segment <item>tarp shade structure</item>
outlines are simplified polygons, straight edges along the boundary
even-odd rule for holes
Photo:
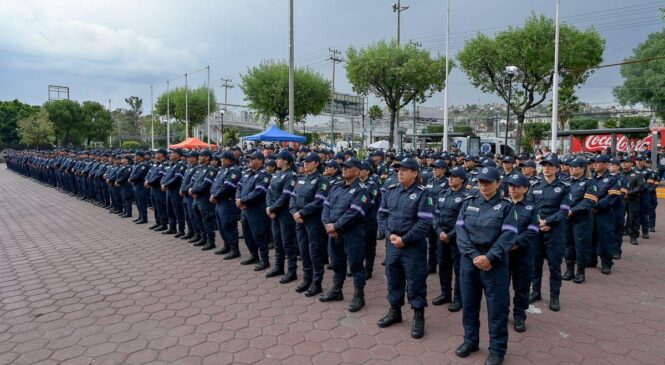
[[[183,141],[177,144],[170,145],[169,148],[185,148],[189,149],[198,148],[208,148],[210,145],[204,142],[197,138],[188,138]]]
[[[271,128],[263,132],[245,137],[243,137],[243,140],[250,141],[255,141],[278,142],[284,141],[287,142],[292,142],[305,143],[307,139],[303,136],[294,135],[282,130],[276,126],[273,125]]]

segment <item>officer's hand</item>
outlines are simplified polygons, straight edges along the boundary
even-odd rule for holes
[[[401,237],[396,235],[397,234],[391,234],[389,238],[394,247],[398,248],[399,249],[403,248],[405,245],[403,242]]]
[[[548,226],[547,225],[546,221],[543,219],[541,219],[539,225],[541,229],[544,227]]]
[[[274,220],[275,218],[276,220],[277,216],[275,213],[271,213],[270,212],[269,217]]]
[[[190,189],[192,188],[188,189],[188,192],[190,196],[194,196],[192,194],[192,189]]]
[[[445,243],[449,243],[449,239],[445,232],[441,232],[439,237],[441,241]]]
[[[149,188],[149,184],[148,183],[144,183],[144,187],[147,188]]]
[[[337,233],[335,229],[333,224],[331,223],[329,223],[325,225],[326,232],[330,235],[336,234]]]
[[[593,208],[592,211],[593,215],[594,214],[598,212],[598,208]]]
[[[302,216],[301,216],[300,212],[297,212],[293,214],[294,219],[297,223],[300,219],[301,222],[298,223],[302,223]]]
[[[179,195],[182,197],[184,197],[185,193],[184,195],[184,192],[179,192]]]
[[[516,244],[512,246],[511,251],[514,251],[518,249],[519,247],[520,246]]]
[[[480,255],[473,260],[473,264],[479,269],[486,271],[489,271],[491,268],[491,264],[488,258],[484,255]]]
[[[117,187],[119,187],[121,186],[117,183],[115,183],[116,188]]]
[[[569,210],[567,216],[567,217],[571,217],[572,215],[572,211]]]
[[[552,229],[551,228],[550,226],[543,226],[545,227],[540,227],[540,230],[544,232],[548,232]]]
[[[266,213],[269,217],[271,214],[271,212],[269,207],[267,207],[266,209]]]
[[[300,219],[296,219],[295,222],[298,224],[304,224],[304,221],[301,217]]]
[[[217,200],[214,196],[211,196],[209,200],[211,202],[209,203],[216,204]]]

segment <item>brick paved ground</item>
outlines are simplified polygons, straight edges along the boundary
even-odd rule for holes
[[[137,364],[141,363],[222,364],[232,363],[293,364],[379,363],[410,364],[482,363],[487,353],[486,321],[483,317],[481,352],[465,360],[455,358],[454,348],[462,342],[461,313],[451,314],[443,307],[428,307],[426,334],[423,340],[412,340],[409,335],[410,312],[406,312],[407,322],[382,331],[374,324],[386,310],[385,285],[381,267],[367,286],[368,307],[353,315],[344,310],[353,293],[347,284],[345,303],[324,304],[293,292],[295,284],[281,285],[237,264],[188,246],[183,241],[165,237],[78,200],[7,171],[0,164],[0,364]],[[590,270],[586,285],[563,284],[562,311],[556,314],[547,309],[547,300],[538,303],[528,321],[528,331],[521,335],[510,330],[508,364],[588,363],[593,364],[665,364],[665,246],[662,230],[637,247],[628,245],[612,276],[601,275],[598,270]],[[437,294],[438,283],[433,275],[428,280],[430,300]],[[325,286],[329,285],[331,275],[328,271]]]

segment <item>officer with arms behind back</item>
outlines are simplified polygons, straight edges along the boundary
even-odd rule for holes
[[[427,305],[426,295],[427,261],[427,235],[432,228],[433,220],[434,204],[428,189],[419,183],[419,163],[412,158],[406,158],[394,164],[399,170],[397,175],[399,182],[388,186],[383,196],[378,215],[379,229],[384,231],[386,239],[386,270],[388,289],[387,299],[390,304],[390,311],[378,321],[378,326],[383,328],[402,322],[401,308],[404,304],[404,296],[406,290],[409,303],[414,310],[414,319],[412,323],[411,334],[412,338],[421,338],[424,334],[424,309]]]
[[[487,300],[490,344],[486,365],[501,364],[507,349],[508,335],[508,318],[510,297],[509,288],[509,254],[515,242],[518,231],[517,220],[513,214],[511,201],[503,198],[499,189],[501,185],[500,172],[495,167],[483,167],[477,175],[479,195],[467,197],[462,206],[456,225],[457,243],[461,254],[460,277],[462,300],[464,306],[463,313],[464,343],[456,349],[456,355],[463,358],[478,350],[480,325],[479,320],[481,299],[484,291]]]

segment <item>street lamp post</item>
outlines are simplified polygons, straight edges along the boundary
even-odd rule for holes
[[[508,78],[508,84],[509,82],[508,88],[509,88],[508,92],[507,115],[505,135],[504,142],[504,154],[507,154],[508,149],[508,132],[510,113],[510,108],[512,93],[512,79],[516,74],[519,69],[515,66],[506,66],[505,73]]]
[[[220,109],[221,123],[221,140],[223,146],[224,128],[224,119],[225,109]]]

